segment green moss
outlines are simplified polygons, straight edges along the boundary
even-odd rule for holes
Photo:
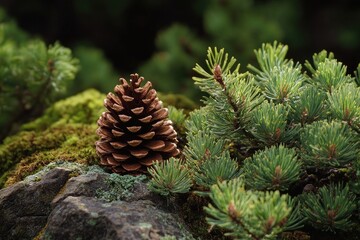
[[[97,126],[94,124],[89,125],[79,124],[67,124],[67,125],[51,127],[42,132],[24,132],[27,133],[31,133],[32,138],[27,150],[18,151],[24,144],[25,139],[15,138],[7,145],[2,146],[5,148],[4,154],[0,155],[0,159],[12,163],[12,170],[6,173],[7,175],[6,186],[22,180],[27,176],[32,174],[44,166],[52,162],[61,161],[66,161],[75,162],[87,165],[97,164],[98,160],[93,143],[97,140],[97,136],[95,133]],[[9,146],[15,151],[9,151],[8,146]],[[7,166],[11,166],[9,163]]]
[[[83,92],[63,100],[57,102],[45,111],[45,114],[41,117],[33,121],[22,126],[22,130],[42,130],[46,129],[51,126],[61,126],[65,124],[77,123],[90,124],[95,123],[101,114],[104,110],[103,103],[105,96],[99,92],[93,89],[90,89]]]
[[[0,148],[0,188],[5,184],[6,186],[21,180],[25,177],[32,174],[44,166],[52,162],[61,161],[68,161],[86,164],[98,164],[98,159],[94,147],[94,143],[98,138],[95,132],[97,127],[96,122],[102,111],[104,111],[103,103],[104,95],[95,90],[91,89],[63,100],[58,101],[46,110],[44,115],[33,121],[22,126],[22,131],[13,136],[6,138]]]

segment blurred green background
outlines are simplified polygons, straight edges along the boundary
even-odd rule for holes
[[[242,70],[246,72],[246,65],[254,62],[253,50],[260,47],[263,42],[280,41],[290,46],[289,57],[301,62],[323,49],[334,52],[337,59],[345,63],[350,73],[355,69],[359,61],[360,51],[360,9],[355,1],[345,0],[341,1],[259,0],[185,0],[181,1],[157,0],[150,1],[142,0],[33,0],[29,1],[11,0],[0,0],[0,5],[11,19],[15,20],[21,29],[32,36],[39,37],[49,44],[59,41],[63,45],[72,49],[74,54],[80,61],[80,71],[67,94],[71,95],[90,87],[96,88],[103,92],[111,91],[120,76],[127,78],[130,73],[137,72],[152,82],[158,91],[185,94],[195,100],[199,99],[199,92],[193,85],[191,78],[194,74],[192,68],[196,62],[202,62],[205,57],[207,46],[223,47],[238,59],[242,65]]]

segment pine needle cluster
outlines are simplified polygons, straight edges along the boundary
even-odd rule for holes
[[[303,65],[286,57],[288,46],[275,42],[271,44],[264,44],[255,53],[259,66],[248,65],[249,72],[242,72],[234,57],[230,57],[223,49],[209,48],[205,68],[197,63],[194,70],[198,75],[192,79],[205,94],[203,107],[190,113],[185,123],[187,144],[183,151],[184,161],[174,171],[187,171],[192,186],[184,185],[182,192],[193,191],[208,198],[211,203],[204,209],[208,215],[207,221],[210,225],[222,228],[230,236],[236,239],[276,239],[281,232],[299,230],[305,225],[324,231],[346,233],[359,223],[360,177],[359,159],[360,109],[360,64],[353,76],[347,73],[347,68],[330,53],[324,50],[314,55],[312,61],[306,61]],[[172,191],[170,187],[158,181],[157,186],[167,191]],[[165,173],[162,179],[168,179]]]

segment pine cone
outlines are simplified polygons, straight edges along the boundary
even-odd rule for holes
[[[99,128],[96,130],[101,139],[96,142],[96,150],[101,160],[100,164],[111,168],[113,172],[122,173],[129,172],[133,173],[146,172],[148,167],[152,165],[156,160],[161,161],[180,154],[177,148],[177,134],[172,125],[171,121],[167,120],[168,114],[168,110],[162,107],[162,103],[157,97],[157,92],[152,87],[151,82],[147,82],[143,87],[139,87],[144,79],[137,74],[131,74],[130,84],[123,78],[120,79],[120,85],[116,85],[114,89],[115,94],[109,93],[104,101],[104,105],[108,111],[102,113],[98,121]]]

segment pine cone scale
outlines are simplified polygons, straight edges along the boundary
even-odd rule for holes
[[[140,169],[141,168],[141,164],[137,163],[132,163],[134,164],[123,164],[122,167],[127,171],[135,171]]]
[[[136,133],[141,130],[142,127],[140,126],[130,126],[132,127],[127,127],[128,130],[132,133]]]
[[[132,141],[127,141],[128,145],[129,145],[133,147],[135,147],[139,145],[144,141],[140,140],[130,140]]]
[[[132,118],[133,117],[123,114],[119,114],[121,115],[118,115],[121,122],[125,123],[131,120]]]
[[[126,154],[114,153],[112,153],[113,158],[118,161],[124,161],[130,158],[130,156]]]
[[[135,99],[133,97],[125,95],[123,95],[122,98],[125,102],[131,102]]]
[[[143,134],[137,135],[141,138],[147,140],[151,139],[155,136],[155,132],[153,131]]]
[[[144,109],[144,107],[136,107],[138,108],[131,109],[131,113],[132,112],[136,115],[138,115],[142,113]]]
[[[121,165],[121,163],[117,161],[113,158],[112,157],[108,157],[107,159],[107,163],[112,164],[112,165],[117,166]]]
[[[154,129],[158,128],[164,124],[164,120],[162,120],[157,122],[153,124],[152,125],[153,129]]]
[[[153,117],[150,115],[148,116],[147,116],[143,118],[139,119],[139,121],[143,123],[147,123],[151,122],[151,121]]]
[[[121,149],[127,146],[128,145],[122,142],[110,142],[110,145],[115,149]]]
[[[124,135],[124,132],[122,131],[117,130],[113,129],[112,128],[111,133],[114,135],[112,136],[119,137],[120,137]]]
[[[139,158],[143,158],[148,155],[149,151],[146,149],[132,149],[134,150],[130,150],[130,154],[135,157],[139,159]]]
[[[158,151],[163,149],[165,146],[166,145],[164,141],[162,140],[153,140],[155,141],[150,141],[143,145],[145,146],[145,147],[150,149],[154,151]]]
[[[138,161],[142,164],[143,165],[144,165],[148,167],[152,165],[154,161],[163,161],[163,160],[162,156],[158,153],[156,153],[152,154],[153,155],[146,157],[148,158],[144,158]]]
[[[168,115],[168,110],[163,108],[161,109],[160,109],[156,111],[152,114],[153,120],[163,119],[167,117]]]
[[[122,105],[122,103],[120,99],[115,95],[113,93],[109,93],[107,96],[107,99],[105,99],[113,102],[113,104],[115,104],[123,108]],[[121,111],[120,109],[119,111]]]

